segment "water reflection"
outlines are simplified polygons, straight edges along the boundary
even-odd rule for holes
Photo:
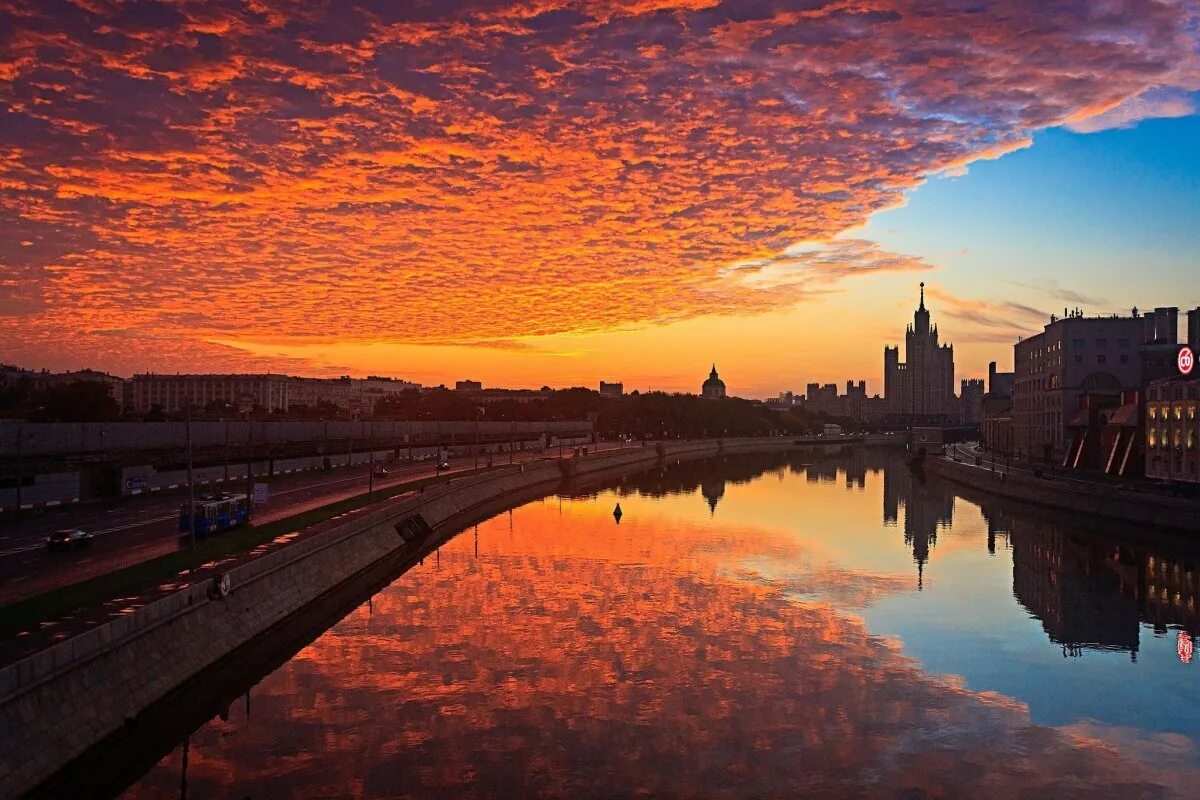
[[[1155,647],[1139,642],[1142,625],[1191,637],[1195,630],[1195,560],[1185,546],[1137,539],[1131,531],[1088,530],[961,492],[909,472],[893,450],[859,450],[731,457],[627,477],[613,490],[571,492],[491,519],[459,536],[340,621],[253,688],[254,709],[235,701],[157,764],[127,794],[136,798],[177,794],[185,767],[188,796],[573,797],[745,797],[811,795],[878,797],[1188,797],[1197,780],[1195,678],[1180,661],[1183,638]],[[1053,725],[1038,721],[1050,704],[1029,687],[1042,685],[1064,709]],[[1181,713],[1161,719],[1138,691],[1164,699]],[[1120,655],[1123,672],[1110,681],[1108,655]],[[626,511],[618,527],[610,514],[617,501]]]

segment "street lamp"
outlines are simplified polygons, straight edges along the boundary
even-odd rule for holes
[[[486,410],[484,406],[478,406],[475,424],[474,470],[478,471],[478,465],[480,441],[480,421]]]
[[[193,550],[196,546],[194,511],[195,505],[193,470],[193,449],[191,419],[191,404],[189,400],[186,410],[187,471],[188,493],[188,528],[190,545]]]

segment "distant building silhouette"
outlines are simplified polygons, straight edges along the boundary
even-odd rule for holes
[[[712,399],[726,398],[726,388],[725,384],[719,377],[714,363],[708,379],[702,384],[702,397]]]
[[[905,350],[905,362],[899,361],[899,347],[884,347],[884,373],[885,395],[889,416],[909,422],[918,421],[955,420],[960,417],[960,407],[954,392],[954,358],[952,345],[939,345],[937,325],[930,325],[930,315],[924,304],[924,283],[921,283],[920,303],[914,315],[914,322],[906,329]]]
[[[621,397],[624,393],[623,382],[610,382],[600,381],[599,386],[599,395],[607,397]]]

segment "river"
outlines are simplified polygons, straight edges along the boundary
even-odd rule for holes
[[[1200,628],[1197,548],[1170,537],[1041,512],[985,496],[961,496],[953,486],[909,472],[894,449],[849,448],[715,459],[627,477],[613,486],[532,502],[465,530],[269,671],[174,746],[124,792],[127,798],[423,797],[514,798],[855,796],[859,797],[1196,797],[1200,784],[1200,666],[1190,654]]]

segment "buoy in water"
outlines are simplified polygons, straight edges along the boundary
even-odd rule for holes
[[[618,525],[623,514],[620,504],[618,503],[615,508],[613,512],[614,519],[615,519]]]

